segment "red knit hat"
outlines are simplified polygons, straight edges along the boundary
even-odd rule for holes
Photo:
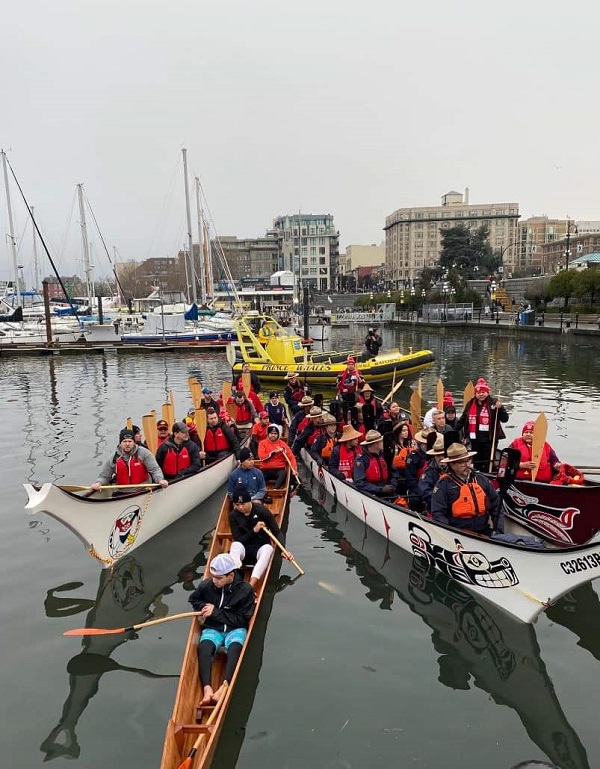
[[[356,362],[354,357],[350,356],[347,359],[346,363],[349,364],[355,364]]]
[[[485,392],[489,393],[491,391],[490,390],[489,386],[484,378],[479,378],[476,383],[475,387],[475,391]]]
[[[524,424],[522,430],[522,434],[523,434],[527,431],[533,432],[535,425],[534,421],[530,420]]]
[[[444,393],[443,400],[443,406],[452,405],[454,405],[454,401],[453,396],[451,392],[448,391]]]
[[[236,388],[237,391],[244,391],[244,386],[241,378],[237,383]]]

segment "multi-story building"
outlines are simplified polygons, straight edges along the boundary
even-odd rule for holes
[[[460,193],[452,191],[442,196],[442,206],[401,208],[387,217],[384,229],[386,234],[385,248],[386,274],[396,287],[405,286],[415,281],[425,267],[434,267],[438,262],[442,247],[441,231],[462,224],[474,230],[485,224],[489,230],[489,241],[493,251],[501,255],[504,271],[508,273],[516,269],[517,226],[519,217],[519,207],[517,203],[470,204],[467,188],[464,196]]]
[[[278,239],[280,256],[278,268],[292,271],[295,275],[300,277],[302,285],[318,291],[325,291],[337,287],[337,259],[339,252],[339,233],[335,228],[332,214],[299,214],[281,216],[274,220],[273,229]]]
[[[567,238],[564,236],[561,240],[551,241],[542,245],[540,250],[541,254],[540,265],[542,274],[547,275],[553,275],[565,266],[567,261]],[[600,233],[582,234],[574,234],[574,223],[572,223],[568,249],[570,253],[568,259],[569,263],[578,257],[600,251]]]
[[[220,252],[219,244],[223,251],[224,256],[230,270],[232,278],[239,281],[252,279],[257,280],[266,280],[279,269],[279,242],[275,233],[267,233],[266,237],[239,239],[235,236],[220,237],[218,241],[211,241],[211,248],[213,256],[213,264],[219,264],[219,260],[215,258],[217,252]]]
[[[542,246],[565,237],[567,231],[568,219],[549,219],[546,215],[541,216],[534,216],[518,222],[518,245],[517,249],[518,259],[517,269],[530,271],[534,274],[540,274],[542,262]]]

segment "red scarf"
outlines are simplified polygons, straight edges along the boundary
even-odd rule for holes
[[[478,414],[478,405],[476,400],[473,400],[470,406],[468,415],[469,433],[469,438],[474,441],[477,437],[477,431],[489,433],[490,427],[490,413],[488,407],[488,399],[482,404],[481,409]]]

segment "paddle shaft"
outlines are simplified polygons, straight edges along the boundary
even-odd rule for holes
[[[394,385],[386,397],[381,403],[382,406],[389,400],[393,397],[397,390],[400,388],[404,381],[404,379],[401,379],[398,383]]]
[[[187,758],[180,764],[179,769],[189,769],[192,765],[193,759],[195,755],[205,739],[209,736],[206,732],[202,732],[196,740]],[[212,726],[212,725],[221,711],[223,702],[224,702],[228,687],[228,682],[224,682],[220,697],[212,712],[206,722],[205,726]]]
[[[488,472],[492,472],[494,458],[495,454],[496,440],[498,420],[499,420],[498,407],[493,410],[494,418],[494,422],[490,454]]]
[[[286,557],[295,567],[301,575],[306,574],[296,561],[292,555],[281,543],[269,529],[265,526],[263,530]]]
[[[113,485],[101,485],[100,489],[104,490],[109,489],[123,489],[146,488],[154,488],[159,486],[159,484],[153,483],[146,483],[144,484],[135,484]],[[60,488],[66,491],[75,491],[90,490],[92,486],[74,485],[61,485]]]
[[[173,615],[124,628],[105,629],[101,628],[82,628],[65,631],[62,635],[76,636],[114,634],[121,634],[134,631],[142,630],[152,626],[157,625],[176,620],[192,617],[199,616],[202,612],[187,612]]]

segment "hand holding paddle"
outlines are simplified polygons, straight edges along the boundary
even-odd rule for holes
[[[293,556],[281,543],[269,529],[265,525],[262,529],[279,549],[284,557],[292,563],[301,575],[306,574],[296,561]]]

